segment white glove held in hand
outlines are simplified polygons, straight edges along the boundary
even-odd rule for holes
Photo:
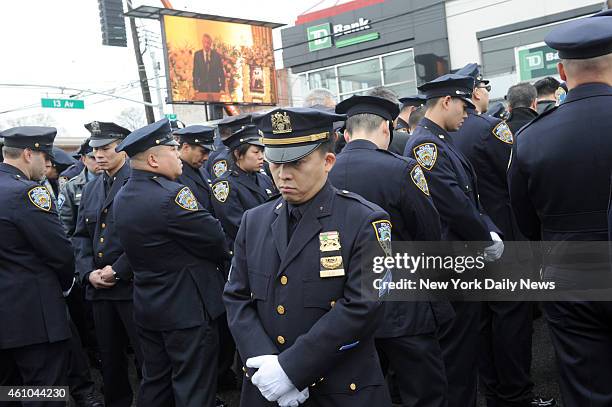
[[[247,359],[246,364],[247,367],[259,369],[251,378],[252,383],[257,386],[263,396],[269,401],[276,401],[295,387],[283,370],[278,361],[278,355],[263,355]]]
[[[493,240],[493,244],[489,246],[484,249],[484,256],[486,261],[492,262],[498,260],[502,256],[504,249],[504,245],[499,235],[495,232],[490,232],[491,239]]]
[[[278,402],[279,407],[298,407],[299,405],[304,403],[309,396],[309,392],[308,387],[301,392],[294,387],[287,393],[279,398],[277,402]]]

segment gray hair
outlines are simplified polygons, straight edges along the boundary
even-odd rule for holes
[[[2,146],[2,154],[5,158],[12,159],[18,159],[21,155],[24,150],[23,148],[13,147]]]
[[[506,98],[511,109],[521,107],[530,107],[537,98],[538,94],[535,86],[528,83],[524,82],[511,86],[508,90]]]
[[[394,103],[399,105],[400,102],[397,94],[392,90],[388,88],[383,86],[378,86],[380,87],[376,87],[368,92],[368,96],[373,96],[382,98],[390,101]]]
[[[323,88],[318,88],[310,91],[308,95],[305,98],[303,105],[303,107],[324,106],[332,108],[336,106],[336,98],[334,94],[330,90]]]
[[[349,134],[354,134],[355,131],[361,130],[367,133],[370,133],[378,130],[382,122],[386,120],[380,116],[368,113],[359,114],[349,117],[346,122],[346,129]]]

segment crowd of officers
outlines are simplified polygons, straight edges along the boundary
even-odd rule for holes
[[[560,53],[559,71],[565,89],[553,78],[513,86],[508,90],[506,112],[489,105],[490,86],[475,63],[421,85],[420,95],[399,99],[385,87],[337,103],[323,90],[312,91],[303,108],[278,108],[262,113],[227,117],[216,128],[197,125],[174,129],[166,118],[132,132],[114,123],[95,121],[84,125],[91,134],[78,151],[79,164],[54,146],[55,128],[28,126],[5,130],[0,179],[0,385],[67,385],[77,406],[155,406],[222,406],[216,391],[241,385],[241,406],[390,406],[392,402],[413,407],[476,407],[478,385],[489,407],[555,407],[556,400],[534,394],[530,372],[533,304],[522,302],[387,302],[362,296],[361,277],[373,242],[379,255],[390,255],[390,241],[485,241],[484,257],[491,266],[503,257],[505,240],[608,240],[608,211],[612,149],[612,16],[605,14],[566,23],[548,35],[545,42]],[[555,350],[562,397],[566,407],[612,406],[612,303],[584,302],[546,302],[543,306]],[[580,282],[583,268],[578,263],[575,269],[545,267],[542,277],[570,287]],[[103,380],[102,396],[95,388],[88,364],[100,367]],[[133,359],[140,383],[136,398],[127,373]],[[609,264],[591,261],[588,272],[609,272]],[[33,401],[26,405],[63,405]],[[392,269],[383,278],[393,280]]]

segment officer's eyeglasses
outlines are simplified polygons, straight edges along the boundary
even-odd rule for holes
[[[486,89],[488,93],[489,92],[491,91],[491,86],[490,84],[488,85],[482,86],[478,86],[478,88],[482,89]]]

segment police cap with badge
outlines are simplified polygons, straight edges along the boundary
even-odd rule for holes
[[[173,138],[172,131],[168,118],[165,118],[136,130],[128,135],[116,148],[116,152],[125,151],[130,158],[137,154],[145,151],[152,147],[161,146],[177,146],[180,144]]]
[[[35,126],[21,126],[8,129],[2,132],[1,135],[4,139],[4,146],[23,149],[27,148],[33,151],[38,151],[46,153],[51,158],[53,155],[53,142],[57,134],[57,129],[53,127]]]
[[[474,63],[469,63],[466,65],[454,74],[472,77],[474,80],[474,88],[481,84],[487,85],[489,84],[489,80],[484,79],[480,71],[478,64]]]
[[[178,137],[180,143],[186,143],[190,145],[195,145],[200,146],[209,151],[215,151],[214,140],[215,129],[212,127],[201,125],[191,125],[174,131],[174,135]]]
[[[474,86],[474,77],[455,74],[446,74],[439,77],[418,87],[418,89],[428,100],[448,96],[460,99],[466,103],[469,108],[475,109],[475,105],[472,103],[471,98]]]
[[[116,141],[120,141],[127,137],[130,132],[129,130],[114,123],[110,122],[94,121],[83,126],[91,133],[89,144],[92,148],[97,148],[102,147]]]
[[[361,114],[372,114],[380,117],[387,121],[388,123],[391,139],[393,134],[393,123],[395,119],[399,114],[400,110],[397,104],[386,99],[374,96],[364,96],[354,95],[349,98],[344,100],[337,105],[335,111],[339,114],[346,114],[347,118]]]
[[[414,95],[406,97],[399,98],[399,102],[400,101],[402,105],[402,109],[411,106],[418,108],[422,106],[426,103],[427,98],[423,95],[417,94],[418,95]]]
[[[333,123],[344,120],[345,116],[310,108],[296,108],[282,108],[276,109],[254,118],[261,137],[261,141],[265,147],[264,155],[267,161],[278,164],[293,162],[307,156],[319,147],[323,143],[334,140]]]
[[[231,150],[233,150],[243,144],[247,144],[264,147],[264,144],[261,142],[257,127],[253,124],[249,124],[241,127],[233,132],[232,131],[232,135],[222,140],[224,145]]]

